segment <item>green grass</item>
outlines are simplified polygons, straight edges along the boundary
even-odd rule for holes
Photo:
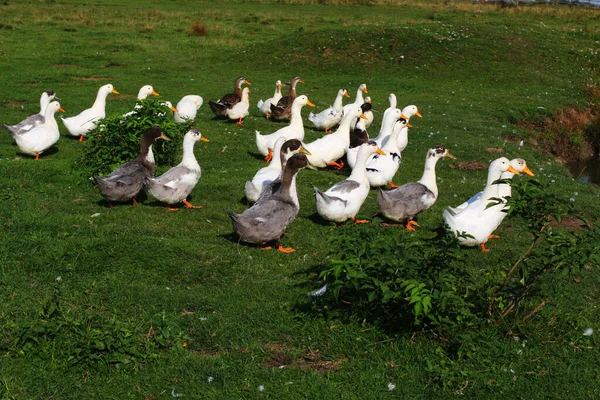
[[[324,224],[316,215],[312,187],[326,188],[347,176],[348,171],[300,171],[298,182],[301,210],[283,243],[297,250],[289,256],[236,243],[226,211],[244,211],[243,184],[265,163],[255,156],[254,130],[269,133],[283,126],[260,117],[255,102],[272,96],[275,80],[300,75],[306,83],[298,86],[320,110],[329,105],[340,87],[354,94],[360,83],[367,83],[377,117],[369,134],[376,136],[389,92],[396,93],[400,105],[417,104],[424,117],[414,121],[397,184],[419,179],[426,151],[434,144],[445,143],[460,160],[487,162],[499,156],[484,149],[502,147],[509,158],[524,157],[540,181],[550,182],[558,195],[574,199],[577,211],[596,221],[600,215],[599,188],[573,180],[562,165],[526,142],[522,149],[503,135],[528,136],[512,123],[527,115],[548,112],[569,105],[588,107],[585,84],[600,84],[600,10],[548,7],[505,9],[462,2],[387,3],[374,6],[255,2],[229,2],[221,6],[195,1],[138,2],[9,1],[0,6],[0,45],[2,123],[15,123],[37,111],[41,91],[55,89],[69,117],[92,105],[98,86],[111,82],[122,95],[107,98],[107,115],[130,111],[139,88],[148,83],[174,105],[184,94],[201,94],[206,102],[229,92],[236,76],[245,75],[251,82],[251,114],[241,127],[214,118],[207,104],[200,109],[195,125],[211,142],[195,145],[203,175],[191,198],[204,209],[170,212],[149,197],[138,208],[129,205],[107,208],[99,193],[75,163],[84,146],[68,135],[60,123],[62,136],[54,149],[37,162],[19,153],[8,134],[0,135],[0,392],[3,398],[148,398],[170,398],[179,392],[186,398],[447,398],[459,391],[470,398],[598,398],[598,337],[580,335],[587,326],[599,330],[598,302],[600,277],[597,264],[575,275],[555,274],[541,282],[519,319],[545,299],[548,305],[514,332],[520,339],[504,338],[503,325],[490,324],[463,332],[459,342],[409,328],[394,332],[331,305],[312,303],[304,294],[321,285],[317,278],[333,251],[326,239],[358,229]],[[530,245],[531,236],[520,219],[506,219],[489,254],[465,248],[465,272],[477,279],[484,294]],[[487,172],[452,169],[453,161],[443,159],[437,167],[440,195],[436,204],[420,216],[421,234],[426,237],[441,226],[443,208],[460,203],[483,187]],[[369,217],[376,212],[376,193],[372,190],[359,215]],[[194,22],[207,26],[207,36],[188,36]],[[306,141],[321,137],[306,120]],[[396,229],[372,226],[381,236],[396,235]],[[112,347],[106,353],[96,348],[95,340]]]

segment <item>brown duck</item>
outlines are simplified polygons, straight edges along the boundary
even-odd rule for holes
[[[218,100],[216,102],[211,100],[209,102],[210,107],[216,116],[227,116],[227,109],[231,109],[234,105],[241,101],[242,95],[242,84],[252,85],[245,77],[242,76],[236,79],[234,87],[234,92],[223,96]]]
[[[291,119],[291,108],[295,98],[297,97],[296,91],[296,87],[297,83],[304,83],[299,76],[295,76],[291,81],[285,84],[290,86],[288,93],[278,101],[276,105],[271,104],[271,117],[276,120]]]

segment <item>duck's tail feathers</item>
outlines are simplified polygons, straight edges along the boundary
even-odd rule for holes
[[[227,108],[224,104],[216,102],[209,100],[209,105],[214,114],[219,116],[223,116],[227,113]]]
[[[261,99],[260,99],[257,104],[257,106],[260,110],[264,104],[264,101]]]

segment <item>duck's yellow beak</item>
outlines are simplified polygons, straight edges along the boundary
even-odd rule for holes
[[[378,147],[376,151],[377,154],[384,156],[386,156],[386,153],[383,151]]]
[[[175,112],[179,112],[178,111],[174,106],[171,106],[170,109]]]
[[[350,96],[346,90],[344,93],[344,97],[348,97],[349,99]]]
[[[417,110],[415,114],[417,116],[420,118],[422,118],[422,117],[421,113]]]
[[[153,95],[159,97],[160,96],[159,93],[158,93],[154,90],[150,93]]]
[[[454,159],[455,161],[456,157],[453,155],[448,151],[447,150],[444,156],[445,157],[452,159]]]
[[[523,172],[528,175],[533,177],[534,176],[535,176],[533,172],[526,166],[525,167],[522,172]]]
[[[309,106],[314,107],[315,107],[315,104],[314,104],[309,100],[308,99],[306,104]]]
[[[211,141],[207,138],[203,136],[198,140],[205,142],[209,142]]]
[[[509,165],[508,169],[506,170],[514,174],[520,174],[520,172],[511,166]]]
[[[244,83],[248,85],[252,85],[250,84],[252,83],[246,80]]]
[[[280,89],[282,88],[282,84],[277,84],[277,88]]]
[[[167,137],[164,133],[164,132],[158,137],[160,138],[167,141],[170,141],[170,138]]]
[[[369,119],[362,113],[361,112],[360,118],[367,120]]]
[[[113,88],[112,93],[115,94],[121,94]]]
[[[63,112],[64,114],[65,110],[61,107],[59,108],[59,112]]]
[[[407,128],[412,128],[412,125],[408,123],[407,122],[407,126],[406,124]]]
[[[364,93],[368,93],[367,87],[365,86],[363,90]]]
[[[307,150],[304,146],[301,146],[299,150],[300,153],[303,153],[307,155],[313,155],[309,152],[308,148]]]
[[[403,119],[405,119],[407,122],[409,119],[409,118],[403,114],[401,114],[400,118]]]
[[[299,83],[303,83],[305,82],[301,79],[299,79],[298,81]]]

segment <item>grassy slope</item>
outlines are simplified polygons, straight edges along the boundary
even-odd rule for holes
[[[596,326],[600,318],[582,296],[598,299],[598,269],[586,272],[580,285],[566,277],[547,283],[539,298],[550,298],[554,306],[540,313],[541,333],[529,332],[528,344],[498,340],[493,332],[476,334],[478,343],[471,356],[453,357],[444,346],[421,335],[389,337],[367,322],[324,319],[303,309],[303,294],[316,285],[311,281],[330,252],[324,240],[343,229],[321,224],[315,217],[312,186],[325,188],[344,177],[347,172],[301,171],[298,182],[302,209],[285,242],[298,250],[288,256],[232,243],[226,210],[242,211],[242,185],[263,163],[254,156],[254,129],[267,133],[280,126],[258,117],[254,104],[243,128],[214,119],[206,105],[201,109],[196,126],[212,141],[195,148],[204,174],[192,196],[204,209],[171,213],[150,199],[141,207],[105,208],[95,188],[72,165],[82,146],[66,135],[40,163],[21,156],[6,134],[0,137],[0,220],[4,233],[0,238],[0,320],[3,326],[38,320],[42,301],[49,298],[55,286],[61,287],[61,302],[81,318],[91,315],[104,322],[114,319],[140,337],[159,325],[173,328],[178,343],[189,342],[187,351],[177,347],[156,349],[158,360],[137,366],[67,365],[65,344],[57,337],[55,350],[29,351],[20,357],[5,355],[0,360],[1,391],[5,397],[106,398],[171,397],[171,389],[188,397],[356,397],[388,397],[387,382],[397,384],[394,394],[416,398],[428,393],[446,397],[469,382],[464,392],[472,396],[592,397],[596,390],[598,360],[594,339],[580,339],[581,327]],[[461,160],[487,162],[497,156],[482,149],[503,146],[509,157],[523,156],[541,180],[556,180],[556,190],[574,200],[591,217],[600,215],[597,189],[572,180],[563,167],[526,145],[523,149],[500,138],[515,129],[509,122],[524,113],[555,109],[567,104],[585,105],[584,84],[598,80],[598,13],[551,8],[545,12],[506,11],[464,4],[381,7],[261,4],[230,4],[220,7],[189,1],[128,5],[124,2],[87,3],[59,1],[0,5],[2,85],[2,122],[15,122],[36,111],[40,91],[53,88],[70,116],[89,106],[99,85],[110,82],[124,95],[108,98],[108,114],[129,110],[139,87],[149,83],[174,104],[184,94],[199,93],[208,101],[228,91],[235,77],[244,73],[252,83],[252,103],[271,96],[275,80],[301,75],[307,84],[300,87],[319,108],[329,105],[340,86],[353,93],[361,82],[366,82],[378,113],[370,134],[375,134],[390,91],[397,93],[400,104],[417,103],[425,117],[415,122],[398,181],[402,182],[419,178],[427,148],[444,141]],[[444,206],[457,204],[482,187],[486,172],[451,169],[446,159],[438,165],[440,199],[420,220],[425,232],[439,227]],[[529,244],[518,221],[506,221],[490,254],[469,251],[471,273],[509,266]],[[310,368],[265,368],[276,348],[298,361],[343,362],[336,372],[319,373]],[[186,34],[195,21],[208,25],[208,37],[193,37]],[[375,191],[362,208],[365,217],[375,213]],[[309,141],[321,134],[307,130]],[[571,342],[586,345],[578,352]],[[386,235],[394,232],[374,226]]]

